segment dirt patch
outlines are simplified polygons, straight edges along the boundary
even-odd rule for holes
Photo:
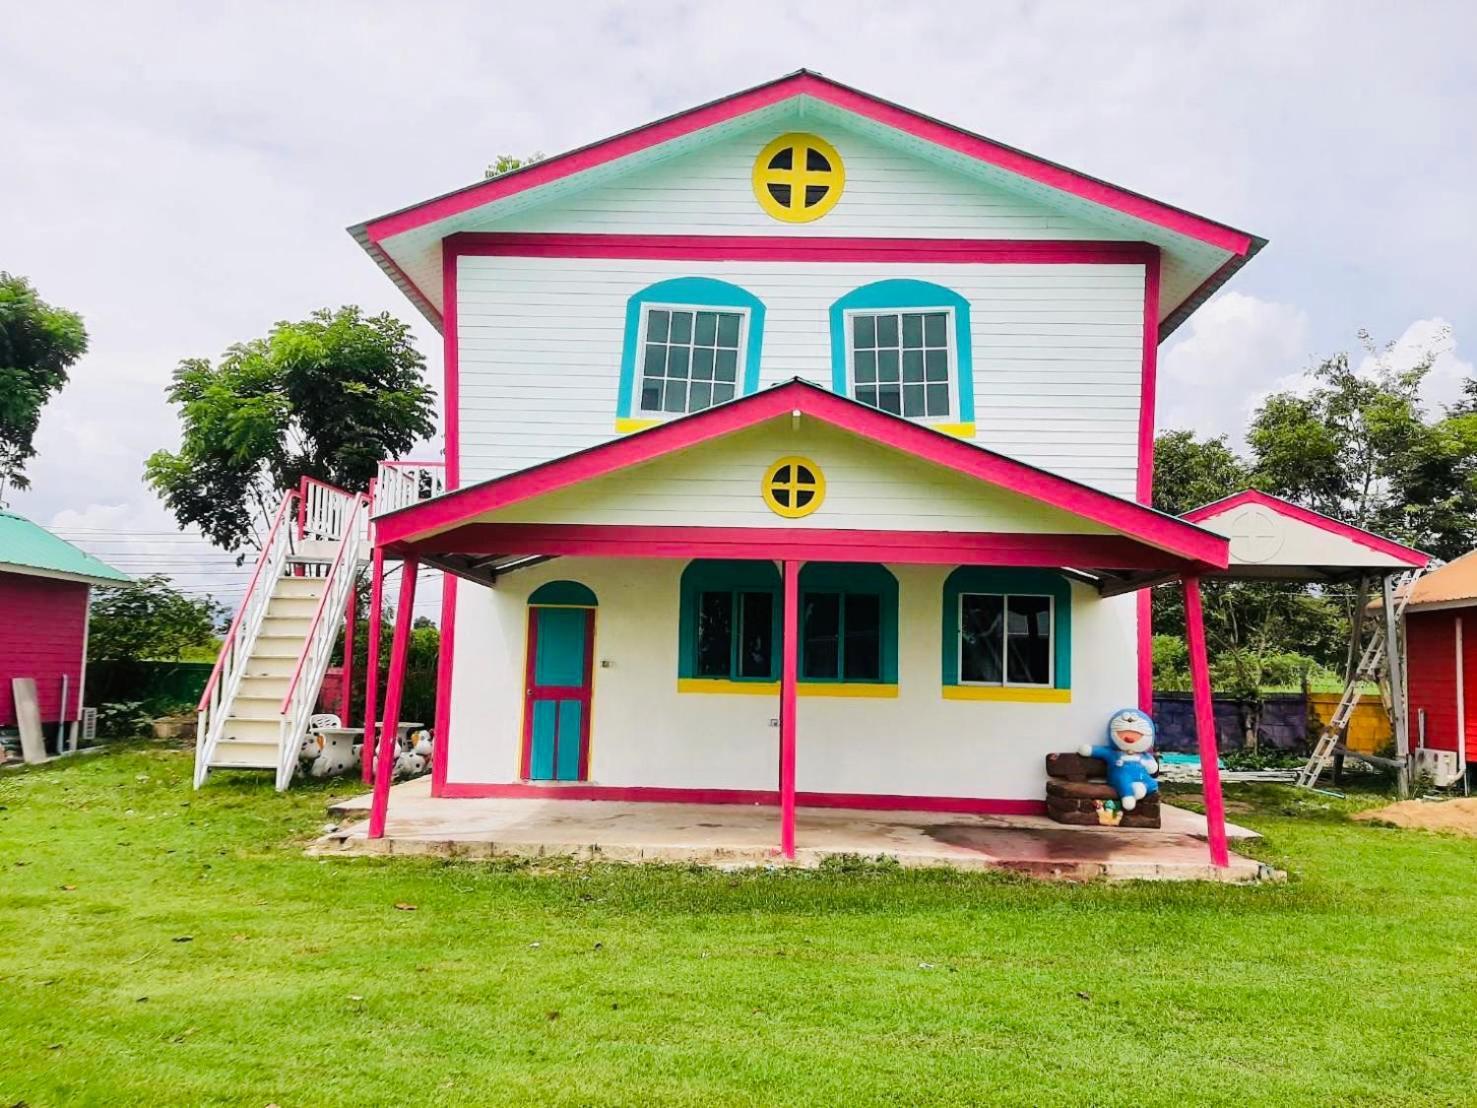
[[[1461,834],[1477,838],[1477,797],[1442,801],[1425,801],[1415,800],[1399,802],[1386,807],[1357,813],[1354,819],[1387,823],[1400,827]]]

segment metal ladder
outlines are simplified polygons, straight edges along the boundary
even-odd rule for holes
[[[1298,771],[1295,782],[1298,787],[1313,788],[1339,751],[1347,725],[1361,697],[1360,686],[1367,681],[1377,683],[1386,712],[1393,712],[1394,697],[1391,689],[1386,624],[1382,616],[1374,618],[1374,630],[1345,686],[1334,712],[1322,730],[1307,763]],[[1399,577],[1394,590],[1396,627],[1400,628],[1413,583],[1419,574],[1419,570],[1407,572]],[[1369,616],[1367,610],[1356,613],[1355,618],[1362,622]]]

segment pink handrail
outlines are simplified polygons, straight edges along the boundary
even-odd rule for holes
[[[285,495],[262,547],[253,572],[229,629],[223,640],[216,663],[208,679],[196,710],[205,711],[224,664],[228,649],[234,641],[277,534],[292,502],[299,495],[290,489]]]
[[[303,646],[279,710],[285,713],[289,707],[307,657],[308,651],[330,595],[331,590],[326,584],[312,620],[303,640]],[[360,541],[357,532],[357,527],[352,525],[359,507],[368,507],[368,499],[361,494],[355,496],[355,509],[346,522],[345,532],[334,560],[324,579],[326,583],[332,581],[351,543],[356,545]]]

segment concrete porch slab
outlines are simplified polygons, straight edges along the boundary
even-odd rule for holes
[[[349,824],[319,839],[308,849],[315,854],[431,855],[471,859],[499,857],[562,858],[616,862],[664,862],[746,867],[785,864],[775,853],[778,830],[776,809],[759,806],[525,799],[432,799],[429,779],[421,778],[393,788],[384,839],[368,840],[364,821]],[[999,869],[1058,879],[1210,880],[1243,884],[1281,876],[1259,862],[1233,854],[1230,868],[1220,871],[1208,863],[1203,816],[1163,804],[1163,828],[1156,830],[1064,826],[1041,816],[1004,816],[802,808],[797,811],[797,866],[813,868],[832,855],[887,856],[906,866],[949,866],[970,870]],[[351,817],[368,811],[366,794],[339,803],[331,811]],[[1253,838],[1254,831],[1227,827],[1232,838]]]

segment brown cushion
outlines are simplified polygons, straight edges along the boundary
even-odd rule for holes
[[[1046,754],[1046,771],[1049,777],[1076,780],[1104,779],[1106,773],[1106,763],[1099,758],[1082,756],[1076,753],[1063,753]]]
[[[1118,794],[1103,781],[1081,781],[1057,779],[1048,779],[1046,792],[1049,797],[1054,796],[1088,800],[1108,800],[1117,799]]]

